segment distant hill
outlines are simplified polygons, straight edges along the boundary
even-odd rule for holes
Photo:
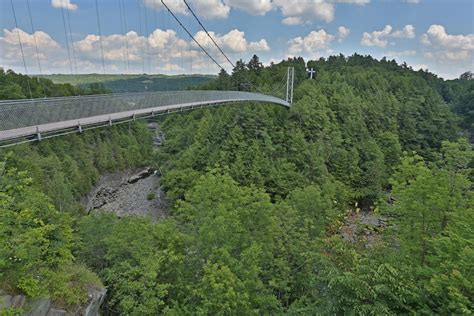
[[[203,84],[208,82],[215,78],[215,76],[209,75],[180,75],[170,76],[158,74],[159,75],[123,75],[119,74],[115,75],[87,74],[70,75],[63,74],[43,75],[43,77],[51,80],[55,83],[61,84],[68,83],[84,88],[94,83],[98,83],[111,90],[115,93],[122,92],[134,92],[157,91],[185,90],[190,87]]]

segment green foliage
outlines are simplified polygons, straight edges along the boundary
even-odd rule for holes
[[[147,200],[148,200],[150,201],[155,199],[156,198],[156,194],[153,192],[151,192],[147,194]]]
[[[468,208],[470,182],[463,173],[451,172],[446,169],[439,169],[427,166],[420,156],[404,158],[393,178],[392,183],[393,189],[392,193],[397,200],[392,207],[388,207],[388,211],[399,219],[398,237],[403,240],[402,249],[409,260],[417,260],[421,265],[425,264],[428,248],[428,241],[443,232],[451,221],[452,217]],[[450,159],[443,160],[449,165]],[[445,143],[445,148],[450,146]]]
[[[51,198],[55,207],[61,212],[68,211],[74,213],[81,209],[79,199],[89,192],[101,173],[133,167],[146,165],[151,157],[152,149],[152,138],[145,124],[135,123],[129,127],[123,126],[115,126],[110,129],[105,129],[86,132],[80,135],[70,135],[45,141],[31,145],[20,145],[7,150],[0,150],[0,158],[6,156],[11,150],[14,154],[9,158],[9,164],[21,170],[30,170],[35,186]]]
[[[411,273],[419,279],[418,283],[423,287],[422,298],[423,308],[427,313],[444,314],[470,314],[473,309],[473,288],[471,280],[473,268],[473,208],[472,184],[467,177],[471,172],[469,163],[474,156],[472,150],[462,138],[457,143],[443,142],[440,161],[428,165],[418,156],[404,158],[393,178],[393,194],[396,200],[393,206],[387,207],[387,211],[396,216],[397,228],[395,232],[399,244],[393,251],[397,253],[397,260],[412,269]]]
[[[318,289],[317,295],[309,300],[310,303],[303,307],[306,313],[315,314],[331,314],[380,315],[393,315],[414,313],[419,307],[419,290],[414,286],[415,280],[403,270],[390,263],[382,263],[361,254],[341,240],[335,238],[331,238],[326,241],[323,253],[318,260],[318,264],[321,268],[315,281]],[[293,308],[301,308],[298,303]]]
[[[91,286],[101,286],[100,281],[85,268],[74,265],[72,251],[74,244],[73,230],[70,216],[55,209],[48,197],[36,189],[32,184],[32,178],[24,171],[19,171],[10,165],[8,160],[0,163],[0,238],[1,242],[0,251],[0,283],[6,290],[14,292],[20,291],[31,297],[50,296],[58,303],[64,306],[75,306],[87,300],[87,288]]]
[[[119,220],[111,214],[99,213],[82,218],[79,224],[82,240],[91,242],[84,242],[78,253],[89,265],[93,266],[107,284],[109,292],[106,305],[117,313],[129,314],[152,315],[164,310],[166,303],[171,304],[170,295],[176,286],[177,280],[184,271],[182,263],[184,259],[183,237],[177,230],[172,221],[166,221],[155,224],[144,218],[127,217]]]
[[[233,89],[249,91],[271,91],[279,86],[288,66],[295,66],[296,76],[295,102],[290,109],[260,104],[241,104],[166,116],[159,124],[166,136],[162,147],[154,154],[148,132],[143,125],[108,129],[66,137],[34,146],[18,146],[2,166],[5,175],[0,181],[1,220],[0,233],[5,242],[0,247],[0,281],[11,289],[33,295],[52,294],[64,305],[81,304],[86,283],[98,287],[98,279],[83,266],[93,270],[109,288],[103,311],[113,314],[153,315],[160,314],[177,315],[216,314],[220,315],[289,314],[333,315],[470,314],[474,310],[472,277],[474,268],[472,186],[474,160],[471,146],[466,139],[459,139],[458,118],[449,110],[457,108],[464,128],[469,115],[462,106],[469,106],[469,80],[446,82],[432,74],[422,71],[415,72],[407,66],[356,54],[347,58],[341,55],[307,62],[318,71],[315,80],[305,80],[305,61],[296,57],[264,68],[256,55],[247,63],[239,61],[231,74],[221,72],[216,80],[205,84],[204,89]],[[100,173],[152,162],[162,173],[161,184],[172,204],[169,218],[156,223],[144,218],[132,217],[118,218],[109,212],[78,216],[78,199],[91,188]],[[388,223],[374,228],[371,243],[354,243],[341,239],[341,231],[352,225],[370,227],[364,223],[351,223],[347,216],[355,202],[359,202],[357,212],[370,212],[374,218],[380,210]],[[11,94],[23,91],[20,83],[19,88],[11,85]]]

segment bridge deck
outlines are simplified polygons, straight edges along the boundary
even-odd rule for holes
[[[243,101],[252,101],[272,103],[284,106],[290,106],[286,101],[272,96],[249,92],[227,91],[181,91],[179,92],[158,92],[117,94],[51,98],[27,100],[16,100],[0,101],[0,141],[6,141],[26,137],[36,136],[42,133],[59,131],[71,128],[81,128],[96,124],[107,123],[111,124],[117,121],[138,116],[143,116],[209,105]]]

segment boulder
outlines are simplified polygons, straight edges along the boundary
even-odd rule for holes
[[[12,296],[11,303],[12,307],[20,308],[24,305],[26,301],[26,297],[23,295],[17,295],[13,297]]]
[[[105,298],[107,290],[104,288],[100,288],[102,289],[91,289],[89,292],[89,297],[91,297],[91,300],[85,311],[84,315],[87,316],[95,316],[99,315],[99,309]]]
[[[3,295],[5,296],[0,296],[0,310],[10,308],[12,303],[11,304],[12,296],[8,295]]]
[[[44,299],[38,299],[34,301],[30,304],[29,312],[25,315],[32,316],[45,316],[47,315],[50,308],[51,303],[50,299],[46,298],[42,298]]]
[[[67,314],[68,313],[64,310],[57,309],[51,308],[50,308],[47,314],[47,316],[66,316]]]

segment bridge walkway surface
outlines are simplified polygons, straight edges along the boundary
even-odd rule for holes
[[[127,93],[80,96],[14,100],[0,101],[0,147],[62,135],[87,129],[116,124],[140,118],[209,106],[213,106],[242,101],[272,103],[287,107],[291,105],[286,101],[276,97],[259,93],[235,91],[177,91],[175,92],[161,92]]]

